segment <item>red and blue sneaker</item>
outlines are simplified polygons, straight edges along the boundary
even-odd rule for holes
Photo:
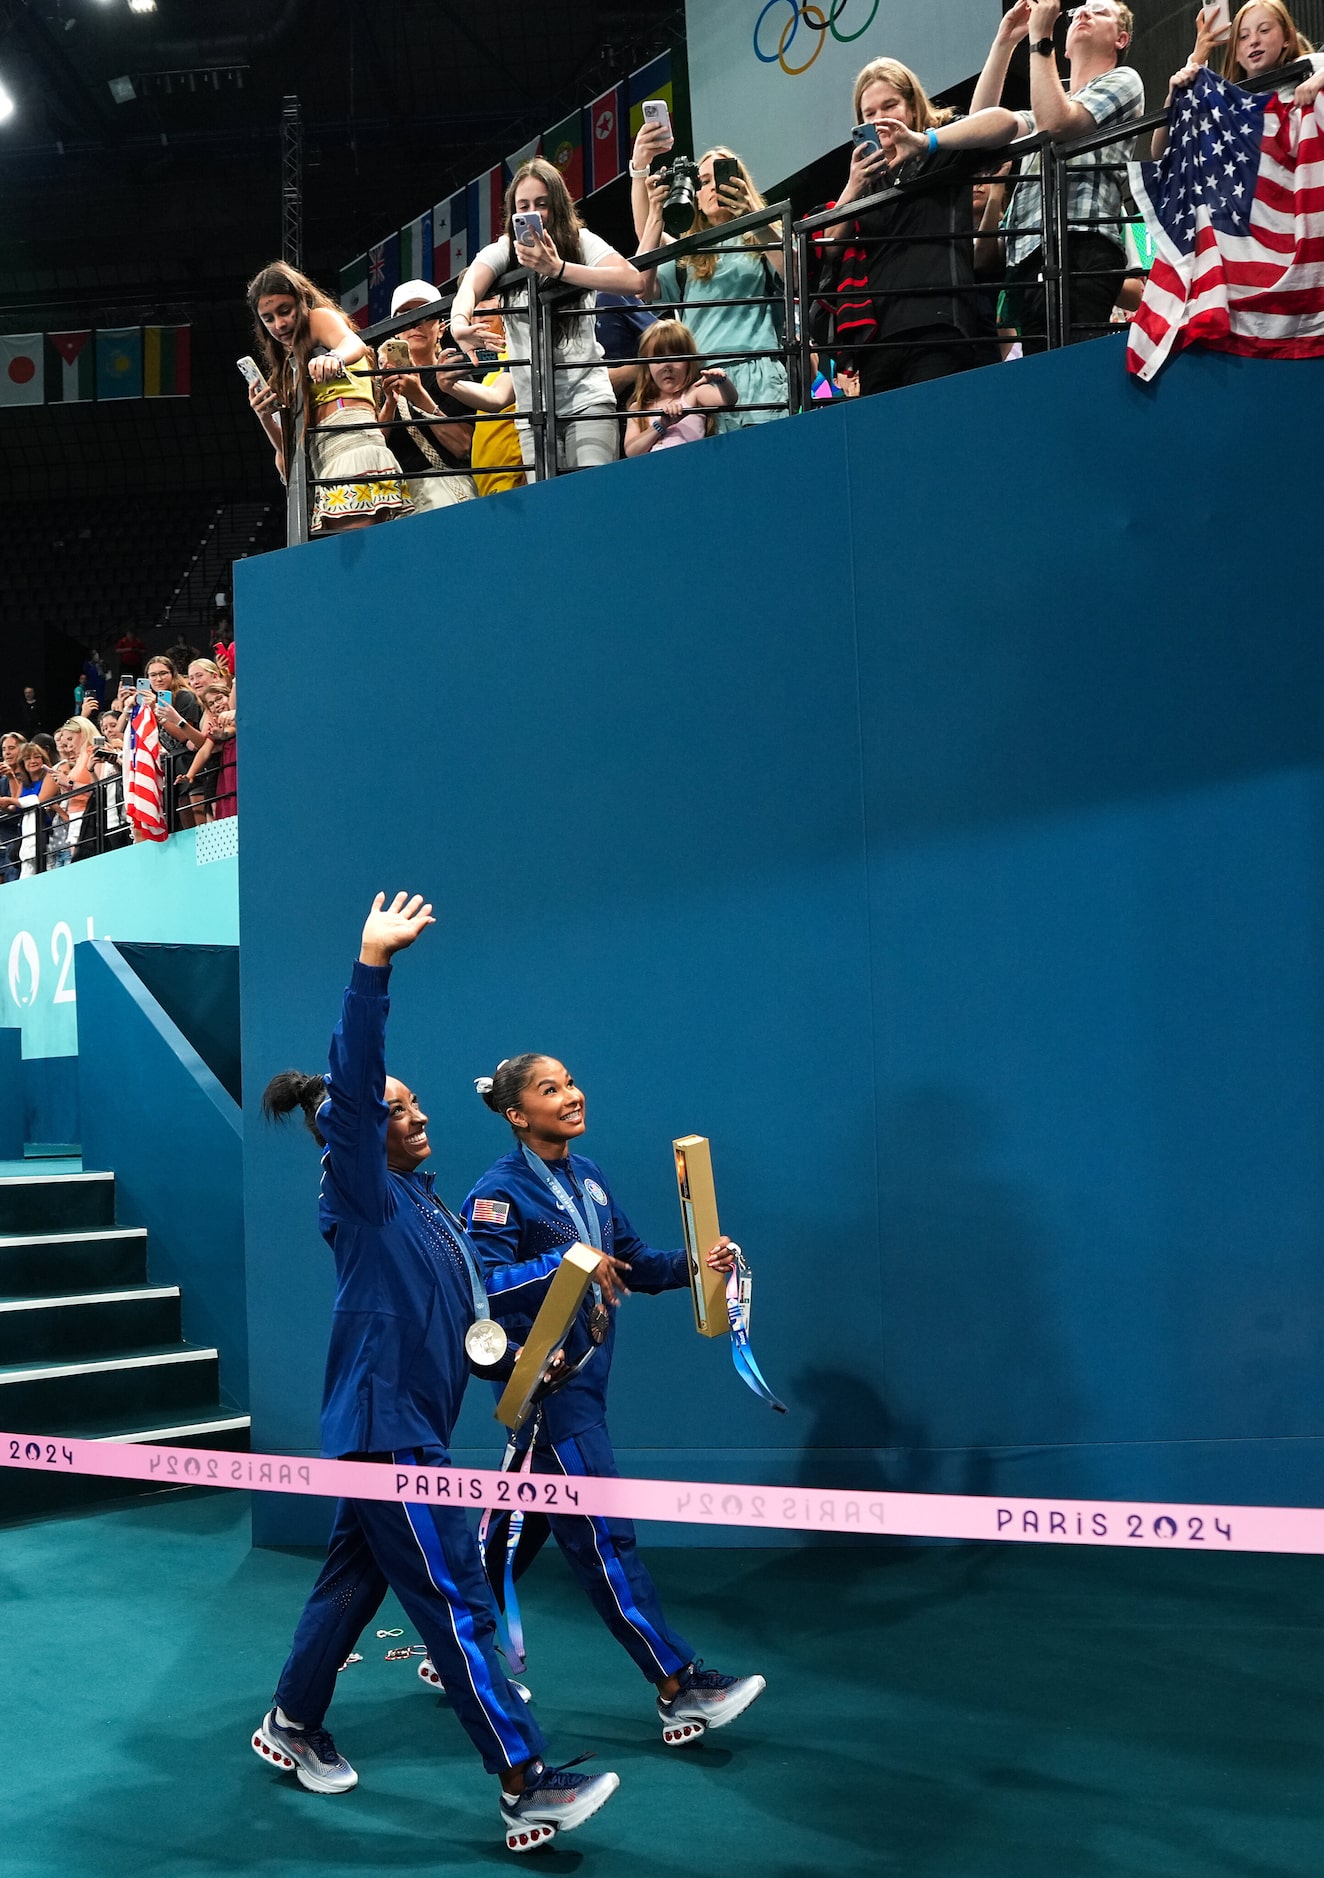
[[[766,1689],[766,1679],[760,1675],[738,1678],[703,1668],[699,1660],[680,1673],[680,1690],[669,1700],[658,1697],[657,1707],[665,1743],[674,1746],[695,1745],[707,1730],[721,1728],[742,1715]]]

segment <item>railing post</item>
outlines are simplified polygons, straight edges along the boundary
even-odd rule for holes
[[[798,268],[799,350],[800,390],[800,409],[805,410],[811,408],[814,377],[812,359],[812,341],[810,311],[810,235],[803,231],[797,236]]]
[[[1066,343],[1062,321],[1064,292],[1062,227],[1059,219],[1058,174],[1063,167],[1052,145],[1046,141],[1040,150],[1040,245],[1044,291],[1045,319],[1045,344],[1048,349],[1057,349]]]
[[[310,539],[310,509],[308,479],[308,461],[309,439],[306,430],[301,441],[302,395],[296,375],[293,410],[281,408],[281,427],[287,479],[287,546],[302,545]]]
[[[784,319],[783,342],[787,381],[787,415],[794,415],[804,407],[805,384],[800,349],[803,322],[800,318],[800,297],[797,273],[797,245],[791,229],[791,206],[787,201],[781,221],[782,276]]]
[[[532,436],[535,480],[542,481],[556,473],[553,452],[553,466],[549,472],[547,465],[546,411],[543,391],[544,375],[542,349],[544,320],[540,296],[537,291],[538,277],[531,272],[526,273],[530,398],[530,412],[528,420]]]

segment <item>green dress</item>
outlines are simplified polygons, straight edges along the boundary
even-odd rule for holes
[[[739,354],[776,348],[781,344],[773,309],[783,303],[781,278],[755,249],[722,255],[710,279],[695,278],[675,263],[665,263],[657,269],[659,299],[675,305],[694,337],[700,354],[710,355],[706,364],[724,370],[738,391],[739,401],[735,409],[717,414],[716,432],[732,431],[787,414],[787,375],[784,360],[775,357],[741,358]],[[756,304],[732,306],[706,306],[707,301],[760,297]],[[780,409],[748,410],[748,405],[776,403]]]

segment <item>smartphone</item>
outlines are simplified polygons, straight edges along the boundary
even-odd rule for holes
[[[1231,0],[1206,0],[1203,10],[1205,27],[1208,31],[1215,34],[1223,34],[1230,31],[1231,23]]]
[[[383,342],[381,349],[382,364],[407,368],[411,362],[407,342],[402,338],[396,337]]]
[[[497,349],[490,347],[476,347],[474,353],[475,360],[484,363],[494,363],[499,361],[500,355]]]
[[[516,241],[525,245],[532,245],[543,231],[543,223],[541,213],[534,211],[516,213],[512,215],[512,228]]]
[[[163,690],[157,694],[157,702],[160,707],[169,707],[172,705],[173,697],[172,691],[168,690]]]
[[[665,131],[669,140],[674,143],[674,135],[666,102],[661,100],[652,100],[643,102],[642,109],[643,124],[648,125],[658,125]]]
[[[734,181],[739,176],[739,164],[734,158],[713,157],[713,185],[719,188]]]
[[[872,123],[856,125],[852,131],[852,142],[857,145],[863,145],[874,151],[881,151],[881,144],[877,126]]]
[[[131,674],[126,673],[121,675],[119,683],[119,690],[121,694],[132,692],[135,688],[135,677]]]
[[[136,680],[135,695],[140,702],[144,699],[150,699],[153,694],[150,682],[146,677],[140,677]]]
[[[265,384],[264,375],[254,359],[249,355],[244,355],[236,361],[237,367],[243,376],[250,385]]]

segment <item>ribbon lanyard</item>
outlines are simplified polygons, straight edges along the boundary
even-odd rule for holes
[[[487,1319],[492,1317],[478,1259],[467,1232],[461,1222],[434,1192],[429,1175],[425,1180],[425,1196],[443,1217],[453,1237],[471,1286],[475,1319]],[[406,1183],[412,1199],[426,1218],[427,1209],[417,1189],[406,1176]]]
[[[521,1142],[521,1150],[526,1160],[550,1190],[563,1210],[569,1213],[582,1243],[590,1244],[601,1253],[603,1249],[603,1236],[601,1224],[594,1202],[586,1190],[583,1195],[583,1210],[582,1214],[571,1192],[567,1192],[546,1163]],[[595,1280],[592,1286],[595,1304],[600,1307],[602,1303],[602,1288]]]
[[[752,1306],[752,1272],[739,1247],[734,1247],[736,1263],[727,1280],[726,1297],[733,1363],[738,1375],[757,1396],[778,1412],[785,1413],[786,1407],[772,1392],[761,1373],[750,1344],[749,1325]]]

